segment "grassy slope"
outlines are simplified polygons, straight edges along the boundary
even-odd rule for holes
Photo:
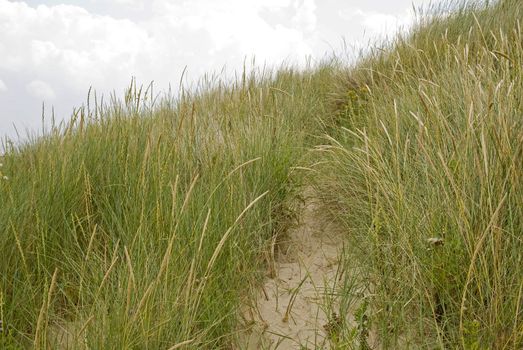
[[[337,213],[343,216],[364,275],[360,277],[369,292],[367,314],[371,323],[363,328],[373,328],[385,348],[428,348],[507,349],[523,347],[523,240],[523,156],[523,71],[523,34],[520,21],[523,16],[523,2],[507,0],[491,7],[458,7],[450,17],[437,16],[427,20],[408,37],[397,39],[393,47],[370,56],[346,73],[339,86],[337,100],[342,129],[335,130],[327,152],[321,153],[331,160],[330,166],[322,168],[324,193],[328,193]],[[355,337],[348,328],[341,337],[340,344]],[[354,296],[348,283],[343,294],[346,302]]]
[[[0,247],[4,255],[0,262],[0,316],[5,330],[0,335],[0,347],[56,348],[61,327],[78,336],[69,338],[71,348],[117,349],[128,348],[166,349],[187,340],[187,348],[228,348],[237,331],[237,309],[251,284],[262,276],[265,244],[288,222],[284,201],[292,196],[299,178],[291,173],[314,141],[313,136],[329,130],[328,145],[320,147],[315,160],[319,185],[350,232],[350,262],[361,269],[360,279],[370,294],[359,311],[359,328],[342,327],[332,343],[343,350],[364,341],[370,327],[386,348],[517,348],[522,346],[521,308],[523,291],[521,232],[523,228],[522,148],[522,35],[519,21],[523,8],[517,0],[507,0],[488,9],[458,9],[451,18],[435,17],[384,51],[370,55],[348,70],[332,65],[301,74],[284,68],[274,76],[245,77],[232,86],[205,83],[198,94],[175,101],[163,99],[150,108],[150,99],[131,87],[124,101],[82,111],[70,125],[7,153],[1,172],[10,178],[0,182]],[[350,304],[356,297],[353,280],[342,282],[340,314],[351,320]]]
[[[308,133],[316,127],[315,118],[324,114],[324,81],[331,76],[328,69],[320,69],[312,73],[297,73],[290,69],[280,69],[274,78],[265,73],[253,74],[228,87],[218,82],[203,84],[197,96],[185,95],[179,102],[163,99],[150,109],[150,97],[133,87],[126,93],[125,101],[83,110],[71,124],[45,137],[8,152],[3,161],[2,171],[10,180],[0,182],[0,248],[3,254],[0,264],[0,316],[7,331],[0,335],[0,346],[54,348],[66,341],[55,339],[64,333],[60,328],[79,336],[67,338],[72,348],[116,349],[133,348],[166,349],[180,342],[190,340],[190,348],[215,348],[229,344],[237,328],[237,312],[241,296],[245,297],[251,282],[261,276],[264,248],[286,216],[284,199],[292,195],[291,169],[303,155]]]

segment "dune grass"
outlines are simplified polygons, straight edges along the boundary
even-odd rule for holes
[[[293,221],[288,202],[298,195],[301,182],[313,183],[347,231],[346,254],[340,258],[346,272],[333,301],[326,297],[326,308],[340,316],[330,342],[333,349],[364,349],[369,347],[391,349],[518,349],[523,347],[523,180],[523,36],[520,20],[523,16],[523,5],[518,0],[503,0],[492,4],[450,2],[422,18],[412,32],[373,50],[351,67],[333,62],[301,71],[288,68],[244,74],[231,84],[207,77],[191,92],[182,90],[179,97],[157,97],[133,83],[122,100],[97,101],[91,93],[86,105],[75,112],[69,123],[55,127],[41,137],[16,145],[6,141],[0,174],[0,348],[73,349],[231,349],[242,326],[238,311],[267,272],[268,246]]]
[[[0,348],[73,349],[110,349],[229,348],[239,329],[238,309],[255,282],[264,276],[265,246],[287,225],[289,213],[284,201],[292,197],[300,177],[291,175],[292,169],[304,155],[309,134],[316,126],[316,117],[325,113],[325,80],[331,79],[330,69],[326,68],[301,72],[285,67],[274,73],[261,71],[241,76],[236,82],[226,84],[216,79],[204,79],[192,93],[184,91],[179,98],[151,96],[151,91],[132,85],[121,102],[113,97],[109,103],[93,102],[94,98],[74,114],[70,123],[55,127],[44,136],[17,146],[8,146],[2,161],[2,175],[10,178],[0,182],[0,246],[3,256],[0,260],[0,318],[3,322]]]
[[[331,161],[319,169],[323,174],[319,182],[334,211],[343,219],[349,233],[351,251],[361,270],[360,283],[366,287],[366,315],[370,321],[364,325],[384,348],[413,348],[518,349],[523,347],[523,242],[522,238],[523,226],[523,118],[522,32],[523,2],[507,0],[491,4],[449,4],[421,21],[410,35],[397,38],[387,50],[375,52],[347,71],[339,81],[336,100],[339,122],[318,152]],[[347,328],[337,343],[341,349],[354,340],[354,332]],[[354,298],[349,287],[339,292],[343,298]],[[452,9],[450,16],[443,13],[442,9]]]

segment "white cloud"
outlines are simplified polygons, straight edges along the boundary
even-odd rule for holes
[[[292,19],[293,24],[298,28],[300,28],[307,32],[313,32],[316,28],[317,19],[316,12],[317,7],[314,0],[295,0],[294,6],[296,13]]]
[[[0,68],[13,72],[27,73],[34,72],[41,76],[45,76],[47,80],[58,79],[68,88],[85,89],[90,85],[104,85],[108,78],[114,78],[120,71],[130,68],[125,74],[131,76],[137,53],[146,50],[147,32],[129,20],[120,20],[105,16],[94,15],[79,7],[67,5],[48,6],[42,5],[32,8],[22,3],[12,3],[0,0],[0,21],[5,28],[0,34],[0,40],[5,46],[0,48],[1,57]]]
[[[339,10],[338,15],[343,19],[347,21],[358,21],[365,29],[369,31],[372,36],[395,36],[400,30],[407,29],[414,23],[415,17],[411,9],[399,14],[382,13],[373,11],[364,11],[360,9],[348,8],[350,9],[345,9]]]
[[[34,97],[40,100],[52,100],[56,98],[56,94],[50,85],[43,81],[39,80],[34,80],[26,85],[26,89],[29,94]]]
[[[229,63],[234,62],[240,65],[244,55],[256,55],[259,60],[271,63],[276,63],[287,56],[300,60],[312,52],[307,39],[307,31],[313,30],[315,21],[314,14],[315,9],[314,0],[297,0],[291,5],[290,1],[286,2],[255,0],[226,0],[218,2],[206,0],[194,0],[181,5],[165,0],[156,0],[153,4],[153,10],[156,15],[155,21],[148,23],[149,29],[153,28],[153,32],[159,32],[158,27],[176,28],[179,32],[178,37],[182,43],[194,41],[187,38],[193,36],[191,31],[203,34],[210,43],[208,52],[217,58]],[[287,18],[287,23],[273,26],[266,22],[259,12],[265,9],[276,11],[290,6],[294,9],[295,16]]]
[[[60,85],[83,92],[91,85],[101,88],[120,86],[127,83],[131,76],[145,77],[158,80],[166,79],[166,72],[173,73],[168,80],[175,80],[185,65],[200,72],[219,69],[227,62],[234,68],[240,67],[244,56],[256,55],[259,62],[278,63],[285,57],[303,62],[306,55],[312,54],[311,43],[316,23],[314,0],[296,0],[286,5],[292,6],[294,15],[283,24],[272,26],[261,17],[260,12],[264,8],[276,9],[282,6],[277,1],[249,0],[226,0],[219,2],[207,0],[193,0],[182,5],[166,0],[151,0],[152,15],[140,21],[93,14],[80,6],[66,5],[30,7],[24,3],[0,0],[0,68],[12,72],[25,72],[34,73],[48,81],[60,80]],[[112,0],[129,4],[141,4],[142,0]]]
[[[373,32],[373,33],[381,35],[386,34],[396,34],[398,30],[404,29],[410,27],[414,20],[414,17],[410,12],[399,16],[396,16],[388,14],[377,13],[363,14],[364,18],[363,22],[364,26]]]
[[[113,0],[114,2],[118,4],[129,5],[135,5],[143,3],[139,0]]]
[[[7,91],[7,87],[5,83],[1,80],[0,81],[0,92],[4,92]]]

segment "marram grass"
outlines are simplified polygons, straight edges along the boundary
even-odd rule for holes
[[[373,51],[348,68],[336,61],[300,72],[285,67],[273,73],[244,74],[234,83],[204,80],[194,93],[182,91],[179,98],[157,98],[132,84],[121,102],[113,97],[108,104],[91,100],[74,113],[70,122],[53,128],[43,136],[18,145],[6,143],[0,173],[0,349],[231,349],[242,325],[238,311],[256,292],[257,283],[264,277],[268,244],[290,224],[292,215],[286,205],[298,193],[300,182],[314,183],[346,230],[348,242],[342,259],[346,274],[324,307],[336,313],[338,329],[330,335],[332,349],[519,349],[523,347],[523,128],[522,31],[523,5],[517,0],[488,3],[448,4],[421,18],[413,31]]]
[[[343,217],[358,264],[363,272],[359,279],[366,288],[367,314],[372,335],[383,348],[474,349],[523,349],[523,107],[523,33],[522,28],[523,2],[507,0],[491,4],[453,5],[452,15],[433,14],[407,36],[398,38],[388,50],[367,57],[340,80],[337,98],[339,126],[327,139],[327,145],[320,148],[321,157],[330,159],[319,182],[338,215]],[[344,290],[342,298],[350,298],[350,290]]]
[[[301,73],[283,67],[277,74],[259,72],[227,86],[219,82],[209,82],[195,95],[184,91],[178,99],[166,97],[153,103],[150,94],[132,85],[123,101],[112,100],[109,104],[89,104],[75,113],[71,122],[53,129],[41,138],[8,148],[2,160],[2,176],[10,177],[0,182],[0,246],[3,256],[0,260],[0,318],[4,324],[0,339],[0,348],[169,349],[178,345],[193,349],[230,347],[239,329],[238,310],[253,284],[263,276],[264,250],[270,240],[286,223],[285,199],[293,195],[295,178],[291,180],[291,170],[304,154],[306,138],[316,124],[315,117],[324,113],[321,79],[331,79],[328,70]]]

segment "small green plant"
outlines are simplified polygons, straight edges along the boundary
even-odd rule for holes
[[[481,350],[486,349],[481,347],[480,328],[480,324],[478,320],[474,320],[466,323],[464,329],[464,339],[465,349],[470,350]]]
[[[3,170],[4,164],[0,162],[0,181],[8,181],[9,179],[9,177],[8,176],[4,174]]]
[[[367,313],[368,311],[368,302],[366,298],[357,309],[354,314],[357,326],[357,336],[359,344],[359,350],[370,350],[370,346],[369,346],[367,341],[369,334],[369,321]]]

